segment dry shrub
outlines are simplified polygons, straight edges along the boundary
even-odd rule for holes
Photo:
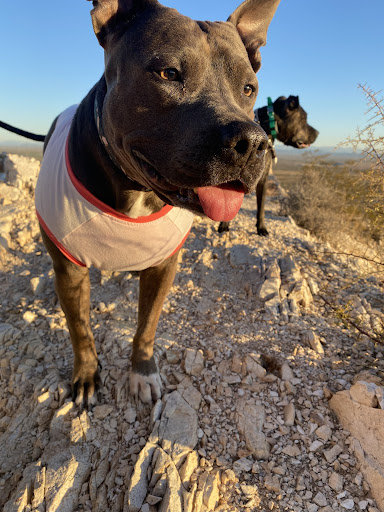
[[[362,264],[360,268],[365,268],[364,277],[375,275],[379,278],[378,285],[384,273],[384,114],[383,100],[367,86],[359,86],[364,92],[368,105],[369,122],[365,128],[357,131],[356,135],[345,142],[361,152],[363,158],[360,162],[342,166],[328,164],[318,157],[313,157],[304,168],[301,176],[289,192],[287,201],[288,211],[300,226],[304,227],[319,238],[330,243],[329,254],[335,253],[355,258]],[[322,298],[327,306],[346,325],[352,328],[360,335],[367,337],[375,343],[384,344],[384,325],[381,320],[373,327],[364,328],[352,314],[348,304],[341,304],[332,293],[323,290]],[[356,279],[352,277],[351,285],[356,286]]]
[[[355,229],[363,230],[361,220],[357,217],[355,204],[347,202],[351,186],[345,186],[345,181],[352,181],[346,169],[338,170],[331,164],[324,163],[324,157],[313,156],[308,163],[304,165],[303,170],[298,180],[291,188],[288,194],[288,210],[299,226],[309,230],[313,234],[323,241],[333,242],[339,238],[340,232],[349,233]]]
[[[363,202],[365,211],[368,217],[374,238],[381,239],[384,237],[384,104],[384,98],[379,98],[379,93],[374,92],[371,88],[366,85],[359,85],[365,96],[368,107],[366,114],[370,116],[366,127],[362,129],[358,129],[355,136],[348,139],[345,143],[351,145],[356,149],[360,149],[362,153],[364,162],[367,164],[367,169],[360,174],[359,184],[363,186],[365,193]]]
[[[337,247],[347,239],[356,241],[357,245],[369,246],[377,254],[383,253],[381,246],[384,238],[384,113],[383,100],[367,86],[360,86],[366,97],[370,117],[366,127],[357,131],[356,135],[345,142],[361,153],[362,157],[361,161],[347,163],[343,166],[332,165],[323,157],[313,156],[303,169],[302,175],[289,192],[288,210],[297,223],[321,239],[329,242]],[[380,256],[379,260],[384,266],[384,257]],[[360,251],[356,256],[364,257]]]

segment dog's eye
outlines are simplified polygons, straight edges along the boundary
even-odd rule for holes
[[[252,85],[248,84],[244,86],[244,94],[248,97],[249,97],[254,93],[255,89]]]
[[[167,68],[165,69],[160,71],[160,73],[159,73],[162,79],[170,81],[176,81],[180,79],[180,76],[178,71],[174,68]]]

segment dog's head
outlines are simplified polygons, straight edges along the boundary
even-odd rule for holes
[[[307,123],[307,112],[299,105],[299,97],[291,95],[287,98],[283,96],[279,97],[273,104],[275,116],[278,128],[277,139],[281,142],[288,146],[292,146],[296,148],[308,148],[316,139],[319,132]]]
[[[131,178],[152,190],[167,203],[207,215],[215,220],[229,220],[235,216],[241,204],[244,194],[254,189],[264,167],[264,156],[267,143],[265,133],[253,122],[253,108],[258,89],[256,74],[261,62],[259,49],[266,43],[267,29],[280,0],[248,0],[241,4],[226,22],[207,22],[195,21],[159,4],[156,0],[97,0],[91,13],[94,30],[105,51],[105,73],[106,89],[102,105],[102,121],[105,135],[115,156]]]

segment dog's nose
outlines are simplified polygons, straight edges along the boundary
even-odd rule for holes
[[[260,152],[265,151],[268,147],[268,139],[264,131],[254,122],[233,122],[222,128],[222,142],[224,149],[230,150],[229,154],[234,163],[239,164],[248,160],[251,152],[256,151]]]
[[[315,141],[319,134],[319,133],[320,132],[315,129],[313,129],[313,135],[312,133],[313,142]]]

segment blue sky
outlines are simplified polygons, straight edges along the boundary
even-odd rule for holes
[[[334,146],[355,133],[357,127],[363,127],[367,121],[365,99],[357,84],[367,84],[377,91],[384,89],[384,0],[372,0],[367,3],[360,0],[282,0],[270,27],[267,46],[262,49],[263,65],[258,74],[260,88],[256,106],[264,106],[269,95],[274,99],[281,95],[299,95],[302,106],[308,111],[310,123],[321,132],[315,146]],[[89,13],[93,4],[85,0],[67,0],[63,2],[48,0],[29,1],[18,0],[4,3],[1,10],[0,53],[0,119],[21,128],[38,133],[46,133],[54,117],[66,107],[81,100],[103,73],[103,52],[93,32]],[[225,20],[241,1],[235,0],[163,0],[163,4],[177,9],[183,14],[196,19],[211,20]],[[0,142],[21,139],[0,129]]]

